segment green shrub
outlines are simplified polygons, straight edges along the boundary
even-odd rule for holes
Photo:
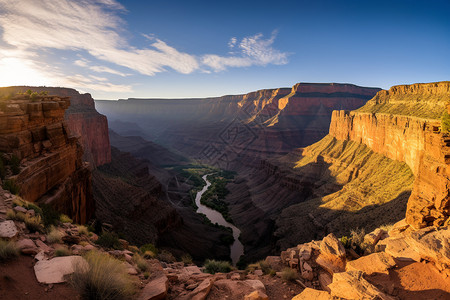
[[[60,217],[60,213],[54,209],[48,204],[41,204],[40,206],[41,208],[43,220],[45,227],[47,227],[51,225],[57,225],[59,221]]]
[[[96,242],[99,246],[106,248],[112,248],[118,250],[122,250],[122,246],[117,235],[117,234],[105,231],[101,234]]]
[[[144,272],[144,278],[147,279],[150,277],[150,273],[148,272]]]
[[[13,258],[18,256],[19,254],[19,250],[15,243],[11,241],[6,241],[0,240],[0,261],[6,261]]]
[[[24,221],[26,226],[31,232],[35,232],[37,231],[42,233],[43,231],[44,233],[44,225],[42,221],[42,219],[40,215],[30,216],[26,215]]]
[[[27,215],[21,212],[15,212],[15,216],[14,220],[22,222],[25,222],[26,216]]]
[[[14,210],[12,209],[8,209],[6,214],[6,218],[11,220],[15,220],[16,218],[16,214]]]
[[[49,233],[47,234],[46,238],[49,243],[60,243],[63,235],[63,233],[61,232],[53,226],[51,226],[50,229]]]
[[[166,250],[159,251],[161,252],[157,254],[157,258],[161,261],[165,262],[170,263],[176,262],[176,258],[170,252]]]
[[[346,248],[350,248],[351,244],[350,242],[352,241],[346,236],[343,236],[339,239],[340,241],[343,245]]]
[[[88,230],[86,226],[80,225],[78,227],[77,225],[78,232],[80,235],[84,235],[88,236],[90,232]]]
[[[290,268],[284,268],[282,271],[281,278],[285,281],[295,281],[298,277],[298,275],[296,271]]]
[[[67,256],[72,255],[72,253],[68,248],[64,247],[60,247],[56,249],[55,248],[54,256],[56,257]]]
[[[138,254],[136,254],[133,256],[133,260],[136,264],[139,270],[142,272],[148,271],[149,267],[149,265],[147,261],[143,257]]]
[[[184,264],[188,265],[193,263],[193,260],[191,255],[190,254],[186,254],[182,256],[181,255],[181,260]]]
[[[140,247],[140,251],[144,254],[145,252],[150,251],[154,253],[154,254],[158,254],[158,250],[157,249],[154,245],[149,243],[150,244],[145,244]]]
[[[17,185],[15,180],[13,179],[8,179],[3,181],[3,186],[2,184],[3,189],[8,190],[13,194],[16,195],[19,193],[20,189],[21,188]]]
[[[449,132],[450,130],[450,115],[447,111],[445,112],[444,112],[441,118],[441,131],[444,132]]]
[[[84,266],[80,264],[75,266],[75,272],[70,276],[69,281],[73,286],[81,295],[83,299],[108,300],[115,300],[130,299],[134,292],[134,286],[130,276],[128,275],[124,265],[121,261],[113,258],[108,255],[100,253],[96,251],[89,251],[85,257],[89,267]]]
[[[61,214],[59,218],[59,221],[62,223],[73,223],[73,220],[71,218],[64,214]]]
[[[214,274],[219,272],[222,273],[227,273],[231,271],[233,269],[232,268],[231,264],[227,261],[226,261],[206,260],[204,267],[205,267],[205,272],[207,273]]]

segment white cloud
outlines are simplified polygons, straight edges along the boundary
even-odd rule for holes
[[[243,38],[239,43],[235,36],[230,39],[228,45],[234,52],[226,56],[211,54],[197,56],[179,51],[152,34],[143,34],[150,42],[149,47],[139,48],[132,45],[124,38],[126,25],[120,14],[126,12],[126,8],[115,0],[20,0],[0,0],[0,30],[1,36],[0,45],[0,67],[17,65],[17,61],[10,59],[20,59],[27,68],[27,72],[18,76],[24,78],[26,74],[34,74],[33,78],[40,78],[49,84],[70,85],[109,91],[131,91],[131,86],[111,83],[112,78],[105,80],[105,73],[124,77],[131,75],[117,70],[111,65],[132,70],[141,74],[150,76],[171,69],[183,74],[189,74],[195,71],[207,73],[220,71],[230,67],[246,67],[255,65],[264,66],[268,64],[287,64],[287,54],[273,48],[275,33],[268,39],[264,39],[262,34]],[[46,65],[42,60],[41,54],[50,50],[60,50],[78,53],[87,53],[95,63],[79,55],[79,59],[72,61],[74,65],[83,68],[87,74],[79,74],[67,77],[64,72],[53,65]],[[95,76],[90,76],[91,72],[96,72]],[[109,65],[102,65],[102,61]]]
[[[240,55],[237,55],[233,52],[231,56],[221,56],[212,54],[204,55],[202,59],[202,63],[217,72],[225,70],[228,67],[247,67],[255,65],[262,66],[270,64],[282,65],[287,64],[288,60],[287,58],[288,54],[280,51],[272,47],[276,37],[276,32],[273,32],[269,39],[264,39],[262,34],[257,34],[253,36],[243,38],[238,46],[241,51]],[[237,38],[232,37],[227,45],[231,48],[234,48],[237,42]]]

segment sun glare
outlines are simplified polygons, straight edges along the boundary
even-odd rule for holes
[[[26,85],[31,85],[36,86],[49,84],[49,79],[44,75],[40,72],[36,70],[31,66],[29,62],[17,58],[8,57],[0,59],[0,86]]]

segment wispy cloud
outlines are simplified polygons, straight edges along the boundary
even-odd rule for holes
[[[149,46],[139,48],[131,45],[125,37],[126,22],[119,16],[126,12],[126,8],[115,0],[21,0],[19,4],[16,0],[0,0],[0,67],[8,63],[11,68],[11,59],[19,59],[27,64],[28,68],[36,73],[36,77],[47,78],[47,82],[61,82],[62,71],[54,66],[45,65],[40,62],[43,51],[55,50],[70,51],[84,54],[71,63],[89,73],[64,77],[64,83],[107,91],[128,91],[132,88],[128,85],[109,83],[115,79],[104,80],[108,74],[124,77],[130,75],[129,72],[123,72],[123,68],[148,76],[171,69],[182,74],[189,74],[195,71],[200,71],[206,73],[222,71],[230,67],[264,66],[270,64],[287,64],[287,54],[273,48],[275,33],[268,39],[264,39],[262,34],[246,37],[239,41],[235,36],[231,38],[227,46],[234,51],[227,56],[213,54],[197,55],[181,52],[150,33],[143,35],[149,39]],[[83,57],[89,56],[89,60]]]
[[[278,32],[274,31],[269,39],[265,39],[261,33],[250,37],[246,37],[241,40],[238,46],[240,50],[239,54],[232,52],[233,55],[227,56],[222,56],[211,54],[203,56],[202,61],[203,64],[210,67],[216,72],[225,70],[229,67],[247,67],[255,65],[264,66],[269,64],[282,65],[288,63],[288,53],[280,51],[272,47]],[[237,39],[234,37],[230,39],[228,44],[229,48],[234,49],[237,43]]]

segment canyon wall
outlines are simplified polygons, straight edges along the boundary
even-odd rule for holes
[[[349,84],[327,84],[299,83],[290,88],[284,88],[261,90],[242,95],[230,95],[221,97],[197,99],[133,99],[114,101],[96,101],[98,110],[108,116],[111,128],[122,135],[140,135],[177,150],[191,157],[195,156],[208,146],[230,150],[235,153],[250,151],[255,155],[266,156],[276,154],[285,154],[297,147],[308,145],[317,141],[327,134],[333,109],[356,109],[365,104],[380,89],[361,87]]]
[[[334,111],[330,127],[330,135],[340,140],[349,140],[364,144],[374,151],[392,159],[405,162],[409,165],[416,177],[413,191],[408,203],[406,215],[407,222],[416,229],[432,225],[438,226],[444,224],[450,214],[450,199],[449,195],[450,187],[450,170],[447,165],[450,154],[450,139],[447,133],[440,132],[440,116],[446,111],[450,98],[450,82],[438,82],[440,83],[419,84],[392,87],[389,91],[381,91],[364,107],[354,112],[342,111]]]
[[[111,152],[108,131],[108,123],[107,118],[96,111],[94,101],[90,94],[81,94],[77,91],[69,88],[49,87],[38,87],[16,86],[14,87],[0,88],[0,94],[7,95],[14,94],[18,92],[23,92],[30,90],[40,93],[45,91],[49,94],[65,97],[70,97],[70,107],[65,112],[65,119],[69,128],[71,133],[79,137],[84,150],[83,161],[87,161],[94,167],[111,162]]]
[[[94,205],[92,197],[91,174],[87,166],[82,160],[83,150],[77,138],[70,133],[69,127],[64,120],[64,114],[70,103],[69,97],[51,96],[39,96],[18,95],[1,100],[2,106],[0,116],[0,151],[17,157],[20,161],[20,169],[18,174],[7,174],[7,179],[16,183],[20,188],[19,195],[29,202],[42,202],[50,204],[61,212],[71,216],[77,223],[84,223],[92,217],[94,210]]]

